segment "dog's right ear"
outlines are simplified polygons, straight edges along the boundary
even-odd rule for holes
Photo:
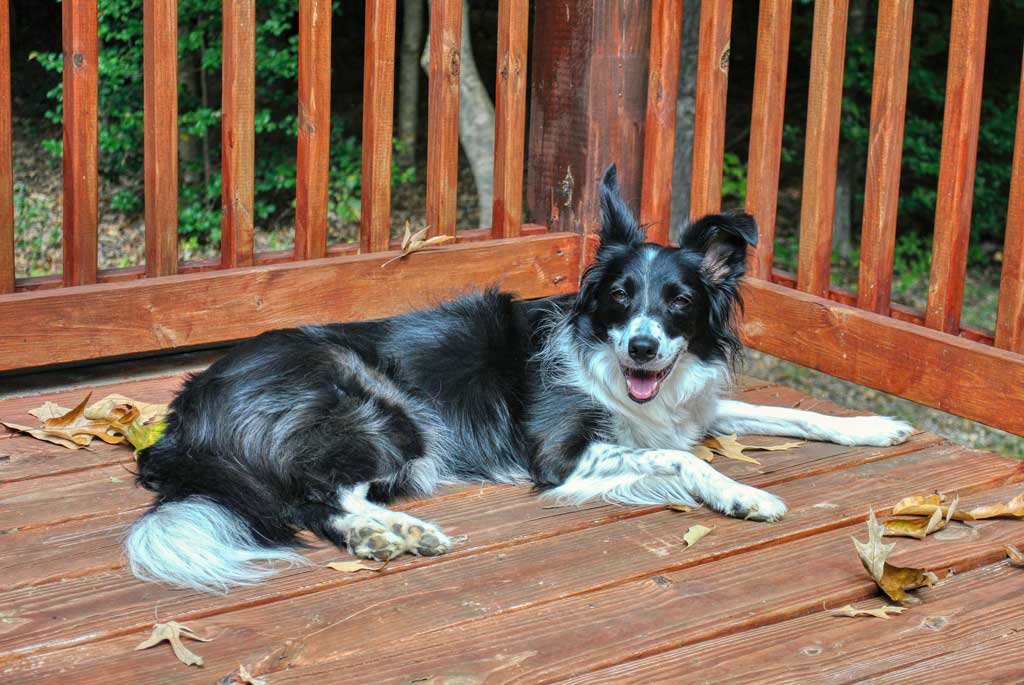
[[[602,179],[600,191],[600,201],[602,213],[601,245],[606,246],[615,244],[626,245],[636,245],[644,243],[645,235],[633,213],[622,199],[617,178],[616,164],[612,163],[606,170]]]

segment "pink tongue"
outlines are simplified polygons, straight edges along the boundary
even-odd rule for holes
[[[658,381],[654,375],[643,375],[630,373],[626,376],[630,395],[635,399],[640,400],[645,400],[649,399],[655,395],[658,389]]]

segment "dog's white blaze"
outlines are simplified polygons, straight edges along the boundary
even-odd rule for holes
[[[261,546],[247,524],[239,516],[208,498],[193,496],[181,501],[165,503],[142,517],[132,526],[124,543],[133,574],[144,580],[157,581],[207,592],[226,593],[230,587],[255,584],[276,573],[282,567],[271,563],[282,562],[286,567],[308,564],[302,556],[287,548]]]

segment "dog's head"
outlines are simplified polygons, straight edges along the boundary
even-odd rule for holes
[[[578,331],[592,344],[611,346],[625,379],[629,397],[638,404],[654,399],[681,355],[690,354],[704,361],[729,361],[740,346],[733,327],[733,312],[739,301],[738,286],[744,270],[747,245],[756,245],[757,229],[753,218],[747,214],[710,215],[684,227],[678,249],[645,242],[644,231],[621,197],[614,164],[605,171],[601,188],[602,227],[596,261],[585,273],[572,315]]]

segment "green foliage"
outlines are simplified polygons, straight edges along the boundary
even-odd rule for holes
[[[742,207],[745,201],[747,186],[747,171],[746,166],[735,152],[725,152],[723,160],[723,172],[722,195],[724,204],[731,204],[737,207]]]
[[[220,199],[222,23],[221,0],[179,0],[179,68],[182,72],[179,100],[180,173],[179,194],[179,232],[186,245],[216,244],[220,237]],[[297,6],[294,0],[268,0],[257,3],[255,122],[256,139],[254,220],[259,225],[277,226],[293,213],[296,182],[295,153],[297,130]],[[99,62],[99,172],[123,187],[113,199],[112,208],[128,214],[140,212],[143,205],[143,49],[142,0],[98,0],[100,49]],[[346,133],[347,123],[336,117],[332,119],[329,212],[342,222],[356,222],[359,217],[361,147],[356,139]],[[62,85],[58,82],[47,94],[53,104],[46,116],[56,124],[62,121]],[[33,54],[43,67],[58,75],[63,67],[60,53]],[[62,154],[60,139],[42,141],[43,148],[58,157]],[[395,170],[395,182],[409,180],[412,170]]]

